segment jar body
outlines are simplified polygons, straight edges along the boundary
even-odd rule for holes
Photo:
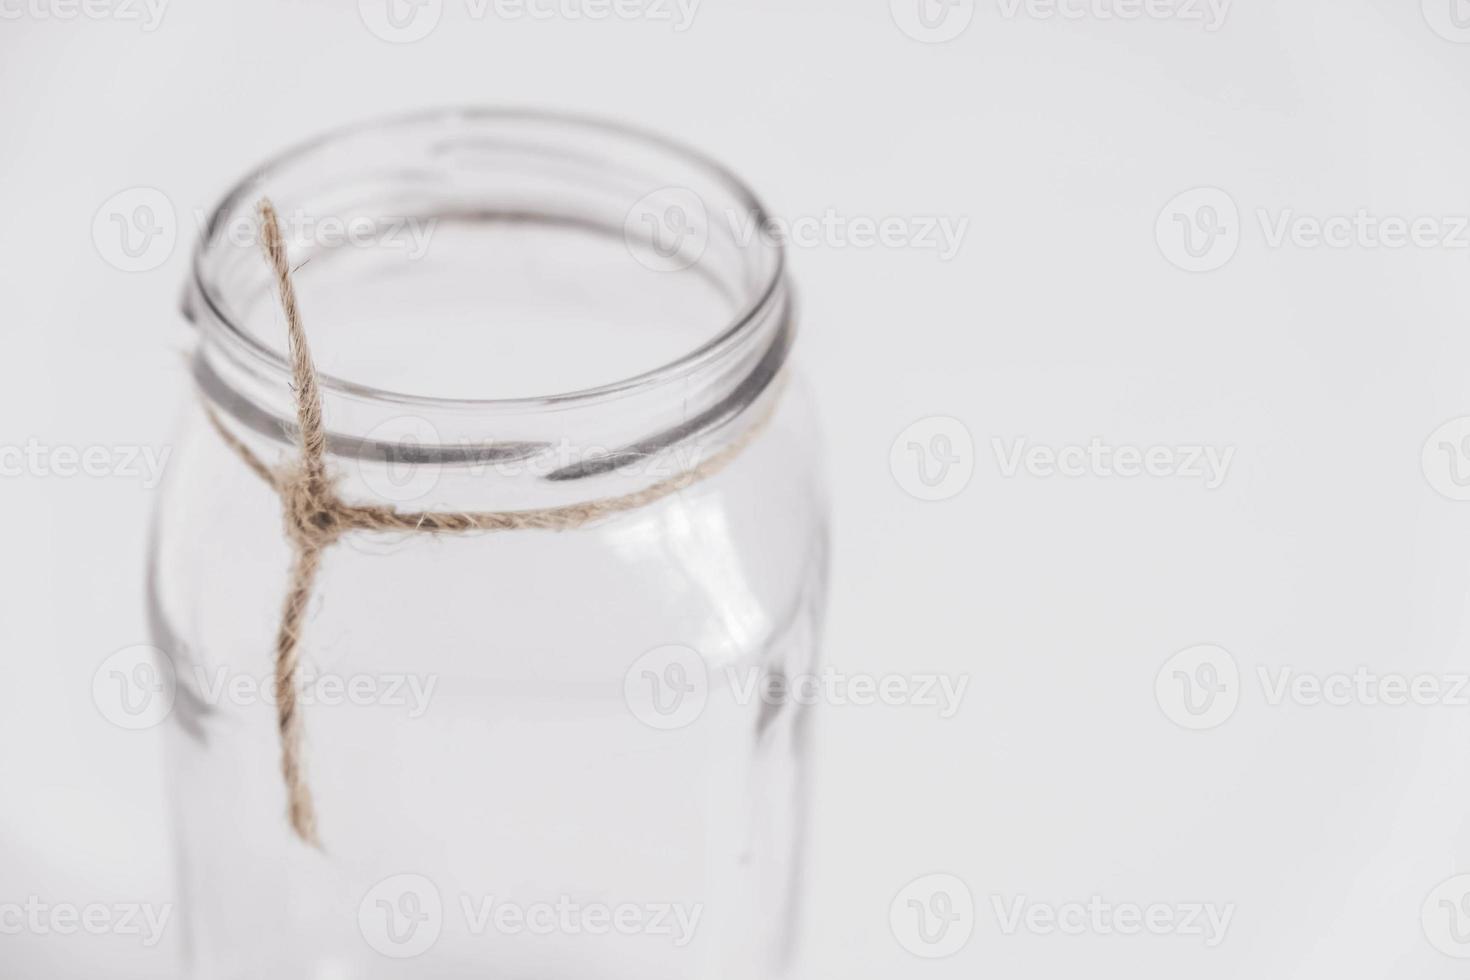
[[[472,351],[463,345],[502,337],[478,325],[486,304],[524,284],[554,284],[550,299],[520,302],[516,322],[561,300],[557,276],[581,255],[573,292],[588,302],[584,344],[607,333],[597,321],[619,295],[642,300],[671,273],[696,272],[736,301],[734,327],[680,362],[621,383],[539,399],[463,402],[384,393],[322,374],[328,475],[341,500],[407,511],[503,513],[615,499],[676,480],[678,490],[570,529],[451,533],[351,531],[325,548],[299,637],[298,716],[305,730],[300,756],[319,820],[320,850],[298,839],[288,820],[273,655],[293,557],[279,493],[239,452],[279,470],[299,460],[285,359],[247,331],[280,316],[258,253],[230,254],[216,234],[260,187],[245,186],[220,206],[197,260],[189,311],[201,333],[193,367],[205,405],[188,407],[155,524],[149,587],[150,614],[174,692],[169,721],[186,945],[195,980],[487,977],[709,980],[781,976],[796,928],[811,707],[790,697],[788,679],[815,671],[828,541],[811,406],[787,361],[793,322],[780,262],[707,227],[687,262],[658,223],[671,214],[658,172],[668,149],[625,131],[539,117],[444,114],[314,145],[301,166],[264,181],[276,201],[327,199],[339,220],[387,226],[372,200],[454,220],[424,257],[291,247],[309,336],[337,338],[339,355],[391,373],[408,359],[391,345],[409,310],[438,318],[439,334],[414,320],[413,351],[432,348],[429,371],[503,362],[526,344]],[[656,262],[623,237],[622,214],[651,199]],[[716,200],[726,175],[695,157],[671,158],[710,183],[698,208]],[[512,263],[484,261],[491,254],[523,266],[493,288],[458,292]],[[526,256],[571,232],[581,253],[557,243],[540,266]],[[546,360],[585,368],[588,357]],[[568,328],[560,319],[527,334]]]
[[[154,601],[159,647],[170,654],[178,690],[170,727],[186,928],[199,979],[398,976],[411,955],[415,977],[775,977],[795,923],[809,707],[772,696],[771,680],[813,671],[824,579],[826,540],[805,399],[788,389],[765,431],[723,472],[654,505],[578,530],[446,536],[362,532],[327,552],[308,620],[302,696],[309,776],[320,814],[323,851],[305,846],[290,833],[281,774],[270,657],[290,558],[276,493],[247,469],[200,415],[189,420],[156,527]]]

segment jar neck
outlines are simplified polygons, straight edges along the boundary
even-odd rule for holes
[[[784,287],[747,344],[693,371],[593,397],[551,398],[506,409],[496,406],[430,408],[359,395],[335,385],[323,387],[323,413],[327,428],[328,461],[346,499],[438,510],[516,509],[562,506],[631,493],[692,469],[746,436],[771,411],[794,336],[794,310]],[[233,436],[269,465],[292,461],[297,451],[294,395],[286,376],[251,375],[207,337],[196,350],[191,371],[201,394]]]
[[[765,415],[793,341],[795,317],[778,247],[766,235],[739,236],[719,215],[743,209],[749,228],[767,220],[752,196],[728,174],[689,151],[605,124],[534,115],[455,111],[363,127],[292,152],[247,180],[218,208],[197,253],[184,311],[201,333],[192,369],[200,391],[232,434],[267,464],[295,456],[294,397],[284,355],[284,331],[265,264],[250,236],[236,233],[260,197],[270,196],[282,213],[385,227],[384,214],[430,227],[452,222],[456,231],[435,257],[450,271],[474,235],[502,236],[538,226],[554,226],[613,241],[639,280],[639,302],[659,303],[658,289],[702,277],[718,284],[735,312],[715,330],[692,329],[690,352],[625,378],[566,393],[512,398],[442,398],[430,390],[392,391],[320,371],[330,467],[344,497],[420,510],[520,509],[567,505],[635,491],[686,471],[738,440]],[[291,242],[292,265],[333,270],[377,259],[371,248],[343,256],[339,246],[307,237]],[[330,310],[338,282],[328,277],[301,290],[305,328],[314,345],[313,306]],[[499,149],[466,167],[464,147]],[[406,179],[396,155],[410,157],[420,168]],[[394,265],[412,304],[413,276]],[[560,179],[546,178],[548,159],[567,169]],[[669,239],[670,219],[694,238]],[[452,165],[443,166],[446,145],[461,148]],[[430,316],[411,325],[418,332],[436,330]],[[652,200],[654,221],[634,221]],[[567,363],[598,354],[569,350]],[[426,159],[440,169],[425,176]]]

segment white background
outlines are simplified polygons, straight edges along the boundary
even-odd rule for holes
[[[804,317],[800,355],[822,406],[837,531],[827,659],[850,672],[969,676],[964,709],[947,721],[923,706],[830,706],[822,716],[803,976],[1052,977],[1083,969],[1106,977],[1452,977],[1465,967],[1431,945],[1420,906],[1441,881],[1470,870],[1470,706],[1270,705],[1257,671],[1469,672],[1470,507],[1435,490],[1457,485],[1431,432],[1470,411],[1470,235],[1453,220],[1470,213],[1464,114],[1470,55],[1449,20],[1452,0],[1241,0],[1217,27],[1177,17],[1104,18],[1123,4],[1073,0],[1070,17],[1006,0],[955,0],[943,44],[911,37],[913,2],[878,0],[703,0],[685,32],[664,21],[469,17],[465,0],[444,0],[438,27],[417,43],[391,43],[371,34],[354,2],[171,2],[154,30],[116,15],[92,21],[57,0],[0,0],[0,379],[0,444],[166,446],[176,414],[188,409],[187,332],[175,311],[200,210],[261,159],[323,129],[381,114],[441,104],[526,105],[606,114],[672,134],[729,163],[783,216],[969,220],[959,254],[829,241],[792,250]],[[144,641],[141,571],[152,493],[136,479],[27,475],[2,478],[4,683],[0,685],[0,902],[172,901],[159,732],[120,732],[92,704],[91,675],[113,650]],[[1233,905],[1229,935],[1213,949],[1191,936],[1005,934],[994,902],[1066,903],[1096,896],[1113,903]],[[995,445],[1085,446],[1096,436],[1107,446],[1207,446],[1234,452],[1219,488],[1191,476],[1006,475]],[[151,951],[129,937],[0,936],[0,976],[169,977],[177,935]],[[958,877],[975,899],[973,935],[948,959],[919,960],[890,926],[890,907],[909,881],[935,872]],[[1155,693],[1155,678],[1173,654],[1206,643],[1226,649],[1240,670],[1234,715],[1207,732],[1176,726]],[[93,245],[93,218],[118,191],[157,188],[178,214],[178,242],[156,270],[121,272]],[[1433,245],[1388,248],[1356,230],[1340,248],[1271,238],[1283,216],[1326,219],[1362,211],[1374,218],[1435,218]],[[956,419],[969,484],[943,501],[919,501],[904,430],[936,415]],[[1200,204],[1226,201],[1221,237],[1191,273],[1175,214],[1199,228]]]

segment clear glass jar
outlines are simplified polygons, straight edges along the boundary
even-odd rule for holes
[[[296,458],[283,316],[256,239],[255,203],[268,195],[283,218],[305,325],[322,379],[330,467],[342,499],[418,511],[514,511],[609,498],[640,490],[741,443],[729,466],[660,501],[574,530],[460,534],[353,532],[327,550],[301,640],[306,770],[320,820],[321,850],[297,840],[287,819],[270,670],[291,555],[278,496],[208,422],[204,406],[189,405],[157,518],[150,572],[151,616],[177,686],[171,722],[181,901],[194,979],[420,977],[768,978],[782,974],[795,928],[807,763],[807,709],[782,695],[780,679],[814,670],[828,549],[811,411],[787,364],[795,321],[781,253],[752,194],[716,164],[660,139],[596,121],[511,112],[447,111],[349,129],[295,150],[257,171],[219,205],[198,248],[184,306],[198,333],[192,368],[203,400],[228,432],[271,466]]]

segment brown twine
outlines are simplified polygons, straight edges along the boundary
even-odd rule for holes
[[[262,247],[273,272],[288,331],[290,362],[298,428],[299,458],[275,469],[267,465],[227,429],[213,411],[206,407],[206,414],[223,439],[282,499],[287,535],[294,552],[289,585],[276,638],[275,672],[282,773],[287,790],[291,825],[301,840],[320,848],[313,797],[304,772],[302,720],[298,702],[297,678],[303,621],[325,550],[345,533],[353,530],[442,533],[520,530],[566,530],[579,528],[600,519],[650,505],[719,472],[761,432],[770,418],[770,411],[724,448],[695,467],[633,493],[559,507],[507,512],[405,512],[382,506],[345,503],[337,494],[326,468],[326,435],[318,376],[308,346],[277,213],[268,198],[257,205],[262,225]]]

